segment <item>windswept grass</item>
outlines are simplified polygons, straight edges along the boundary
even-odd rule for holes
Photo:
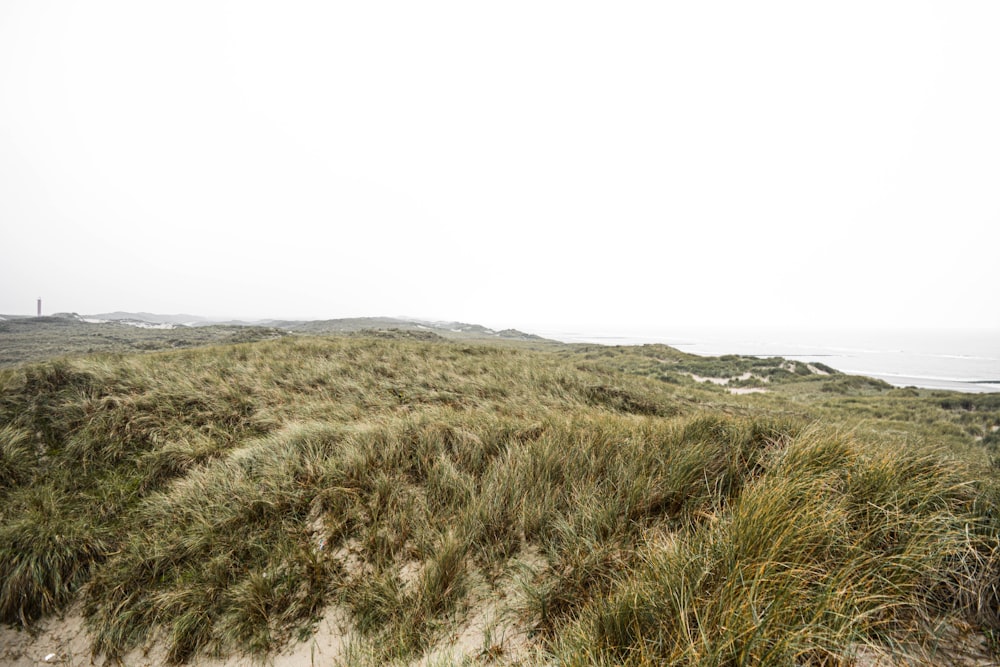
[[[931,623],[952,618],[985,629],[998,628],[998,497],[991,471],[940,447],[928,449],[924,427],[882,438],[871,418],[868,428],[847,428],[851,413],[840,404],[800,400],[816,381],[789,371],[796,392],[750,404],[683,381],[665,382],[620,370],[631,362],[616,351],[609,357],[437,341],[302,338],[171,353],[54,361],[0,373],[0,620],[26,626],[80,598],[96,653],[114,659],[156,641],[174,663],[233,652],[263,656],[304,633],[329,604],[344,609],[366,645],[353,650],[372,665],[416,660],[465,619],[474,600],[516,578],[519,590],[514,611],[539,653],[555,664],[849,664],[858,646],[920,646]],[[817,385],[811,395],[835,401]]]
[[[616,579],[612,592],[588,607],[562,636],[558,654],[566,664],[840,664],[849,661],[848,646],[913,641],[930,622],[941,617],[968,618],[985,625],[995,624],[997,556],[995,517],[980,514],[981,492],[968,482],[968,472],[947,459],[858,442],[813,430],[767,457],[766,472],[752,482],[716,520],[682,530],[666,543],[651,540],[638,549],[635,565]]]
[[[0,497],[9,489],[27,483],[33,475],[37,464],[37,456],[31,434],[23,429],[18,428],[5,424],[0,427]]]

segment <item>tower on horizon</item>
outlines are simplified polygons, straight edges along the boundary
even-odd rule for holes
[[[40,296],[37,300],[37,316],[40,317],[42,313],[42,301]]]

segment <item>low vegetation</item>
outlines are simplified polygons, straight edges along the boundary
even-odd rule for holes
[[[868,650],[935,661],[939,627],[955,627],[989,638],[1000,628],[1000,492],[992,464],[1000,415],[997,397],[898,389],[783,360],[699,359],[666,347],[608,348],[531,343],[470,343],[383,333],[325,338],[296,336],[238,344],[142,354],[54,359],[0,369],[0,621],[25,627],[78,603],[97,655],[118,660],[153,643],[164,646],[167,661],[184,663],[202,656],[246,653],[260,658],[309,633],[325,608],[342,608],[356,636],[348,663],[407,664],[445,643],[486,598],[505,599],[510,622],[524,632],[520,653],[490,635],[466,661],[534,664],[849,665]],[[743,396],[696,376],[766,384],[767,393]]]
[[[10,318],[0,317],[0,367],[16,365],[25,361],[42,361],[58,356],[104,353],[129,353],[186,348],[209,345],[257,341],[280,337],[287,333],[283,330],[269,327],[218,325],[193,327],[181,326],[171,329],[145,328],[121,321],[94,323],[85,322],[75,315]]]

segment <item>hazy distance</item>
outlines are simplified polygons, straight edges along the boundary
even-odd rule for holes
[[[395,315],[474,322],[497,328],[643,331],[696,326],[845,327],[1000,327],[996,252],[1000,234],[1000,40],[1000,4],[992,2],[680,3],[505,2],[469,3],[64,2],[3,0],[0,9],[0,313],[31,314],[40,295],[46,312],[146,311],[224,317],[328,318]]]

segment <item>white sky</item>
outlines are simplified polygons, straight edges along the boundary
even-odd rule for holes
[[[330,318],[366,315],[409,315],[524,328],[662,329],[699,325],[1000,327],[997,250],[1000,222],[1000,1],[630,2],[545,1],[295,2],[0,0],[0,313],[32,314],[40,295],[46,312],[131,310],[225,316]]]

